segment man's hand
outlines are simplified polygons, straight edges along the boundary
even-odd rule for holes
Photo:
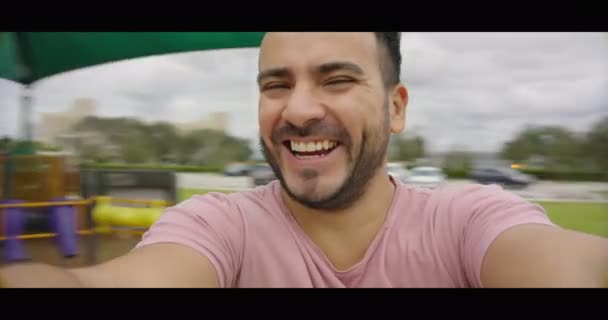
[[[513,227],[502,233],[489,248],[484,259],[481,275],[485,287],[608,287],[608,239],[578,232],[542,225],[531,224]]]

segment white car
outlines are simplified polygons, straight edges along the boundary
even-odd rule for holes
[[[386,170],[387,168],[387,173],[402,182],[406,182],[406,181],[410,174],[409,170],[406,169],[402,164],[395,162],[388,162],[387,165]]]
[[[434,167],[428,166],[422,166],[411,169],[410,174],[405,181],[406,183],[422,187],[433,188],[445,183],[446,177],[441,168]]]

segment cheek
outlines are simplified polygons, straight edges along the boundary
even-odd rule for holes
[[[278,109],[270,104],[266,103],[260,102],[260,105],[258,109],[258,121],[260,132],[262,133],[271,132],[272,123],[276,122],[276,120],[280,114]]]
[[[333,106],[346,114],[362,118],[373,117],[378,111],[380,105],[383,105],[383,95],[373,88],[365,87],[355,87],[348,91],[341,94],[329,94],[326,96]]]
[[[270,138],[273,130],[279,125],[281,113],[281,108],[280,108],[273,104],[265,103],[260,103],[258,111],[258,119],[259,133],[269,147],[272,147],[271,139]]]
[[[369,127],[372,114],[366,111],[364,107],[360,105],[355,101],[347,101],[351,103],[344,103],[337,105],[333,108],[333,113],[339,123],[348,133],[354,147],[360,143],[363,133]]]

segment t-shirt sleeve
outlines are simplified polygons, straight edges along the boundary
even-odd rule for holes
[[[202,196],[195,196],[176,205],[168,208],[143,236],[137,247],[158,243],[177,243],[191,247],[209,259],[217,272],[221,287],[231,287],[235,285],[242,259],[244,244],[244,225],[241,214],[238,208],[225,194],[217,193],[210,193]]]
[[[526,224],[541,224],[555,226],[551,221],[542,207],[518,196],[497,186],[473,185],[462,189],[453,195],[450,215],[452,234],[457,236],[457,239],[453,239],[458,245],[461,267],[469,284],[473,287],[483,287],[481,279],[481,268],[486,251],[494,240],[504,231],[514,226]]]

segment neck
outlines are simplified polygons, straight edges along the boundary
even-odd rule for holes
[[[367,227],[379,229],[383,223],[389,211],[392,204],[395,191],[395,186],[384,170],[380,169],[376,175],[369,181],[368,188],[362,197],[354,205],[347,209],[336,211],[329,211],[313,209],[305,206],[295,201],[283,191],[283,197],[288,208],[302,228],[307,231],[315,233],[321,231],[331,231],[339,233],[350,234],[360,232]]]

